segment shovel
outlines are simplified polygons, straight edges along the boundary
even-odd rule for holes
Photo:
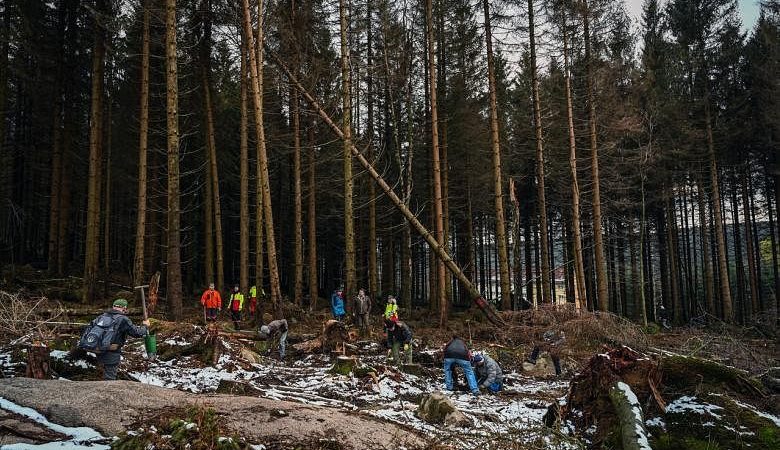
[[[157,346],[156,341],[156,336],[150,332],[144,337],[144,344],[148,359],[153,360],[156,358],[156,350]],[[141,293],[143,316],[143,321],[148,320],[148,314],[146,304],[144,289],[150,287],[147,285],[143,285],[141,286],[136,286],[135,289],[140,289]]]

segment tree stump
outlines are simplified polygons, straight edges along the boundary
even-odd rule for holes
[[[331,374],[332,373],[343,375],[348,375],[353,372],[353,371],[358,364],[358,361],[356,357],[342,356],[338,356],[330,370]]]
[[[463,427],[471,425],[471,421],[463,413],[458,410],[449,398],[440,392],[437,392],[423,397],[416,413],[418,417],[426,422],[434,424],[443,424]]]
[[[46,379],[50,378],[50,370],[51,366],[50,361],[50,351],[49,347],[42,343],[37,342],[27,347],[27,356],[26,377],[38,379]]]

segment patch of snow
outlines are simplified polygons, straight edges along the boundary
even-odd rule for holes
[[[724,409],[717,405],[698,402],[696,398],[691,396],[682,396],[667,406],[666,413],[678,413],[685,414],[689,412],[693,412],[704,415],[709,415],[717,419],[721,419],[721,415],[715,412],[719,411]]]
[[[167,345],[174,346],[186,346],[190,345],[190,343],[183,339],[172,338],[168,338],[162,342]]]
[[[649,419],[645,421],[646,426],[655,427],[661,428],[665,430],[666,429],[666,425],[662,418],[660,417],[654,417],[656,418]]]
[[[734,403],[741,407],[749,410],[759,416],[767,419],[773,422],[776,426],[780,427],[780,419],[776,416],[757,410],[756,408],[748,404],[743,403],[732,399]]]
[[[13,450],[36,449],[42,450],[57,449],[78,449],[109,450],[110,446],[99,443],[108,440],[92,428],[84,427],[68,427],[49,422],[48,419],[34,409],[18,405],[0,396],[0,409],[8,411],[25,417],[40,424],[45,427],[53,431],[71,437],[66,441],[60,441],[47,443],[38,445],[26,444],[15,444],[2,446],[3,450]]]

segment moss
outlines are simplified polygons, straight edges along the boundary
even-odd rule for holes
[[[663,418],[666,424],[666,430],[662,431],[652,427],[651,432],[655,437],[651,443],[653,448],[659,450],[675,450],[679,449],[700,450],[715,450],[722,449],[735,450],[745,448],[756,450],[774,450],[780,447],[780,429],[773,422],[738,404],[728,396],[712,394],[701,398],[703,402],[716,405],[723,409],[714,410],[715,415],[697,413],[689,411],[667,413]]]
[[[694,393],[698,391],[713,392],[720,392],[724,390],[750,395],[754,395],[763,392],[763,387],[759,380],[749,377],[745,372],[715,362],[692,357],[674,356],[662,359],[663,382],[665,386],[679,392],[685,392]]]

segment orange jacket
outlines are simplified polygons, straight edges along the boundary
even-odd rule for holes
[[[222,300],[219,292],[216,290],[207,289],[203,294],[201,298],[201,302],[204,307],[209,308],[222,308]]]

